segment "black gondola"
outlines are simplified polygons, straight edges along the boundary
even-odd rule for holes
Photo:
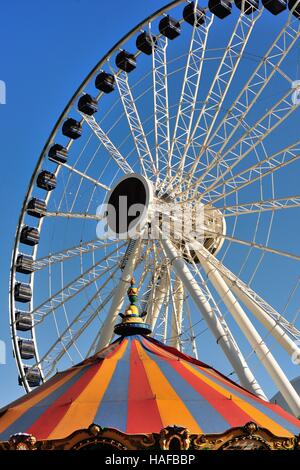
[[[33,368],[24,367],[25,376],[29,386],[32,387],[36,387],[40,385],[42,381],[40,370],[39,371],[38,367],[31,367]],[[23,384],[21,377],[19,377],[18,380],[19,385],[22,386]]]
[[[17,311],[15,314],[15,320],[16,329],[19,331],[28,331],[32,329],[33,323],[33,319],[32,314],[28,313],[30,312]]]
[[[231,14],[232,6],[231,2],[227,0],[209,0],[208,5],[209,10],[216,16],[221,19],[223,19],[226,17],[230,14]]]
[[[88,94],[85,94],[79,99],[78,104],[78,110],[83,113],[87,115],[91,116],[97,112],[98,110],[98,104],[97,100]]]
[[[36,198],[32,198],[28,203],[27,208],[27,214],[29,215],[37,218],[41,218],[45,216],[46,212],[46,205],[45,201]]]
[[[115,61],[118,68],[128,73],[132,71],[136,68],[136,59],[134,55],[124,50],[117,54]]]
[[[280,13],[286,9],[287,7],[287,1],[285,0],[262,0],[262,2],[263,6],[273,14],[276,15]]]
[[[62,127],[62,132],[65,136],[75,140],[75,139],[79,138],[82,134],[82,128],[80,122],[72,118],[68,118],[64,123]]]
[[[27,274],[31,274],[33,271],[33,260],[32,256],[27,255],[23,254],[19,254],[16,261],[16,271],[20,273]]]
[[[259,7],[259,1],[257,0],[246,0],[245,3],[244,11],[246,15],[248,15],[252,13],[258,9]],[[242,8],[243,0],[233,0],[235,1],[235,5],[241,10]]]
[[[97,76],[95,80],[95,86],[98,90],[103,92],[106,93],[111,93],[115,88],[115,79],[113,75],[105,72],[100,72]]]
[[[169,39],[172,40],[179,36],[181,32],[180,24],[179,21],[167,15],[160,20],[159,25],[159,30],[161,34],[165,36]]]
[[[56,176],[52,173],[48,171],[44,170],[45,171],[40,172],[37,178],[37,186],[41,189],[43,189],[47,191],[51,191],[56,188]]]
[[[27,245],[31,246],[35,246],[39,241],[39,231],[37,228],[31,227],[26,225],[22,228],[20,238],[20,242]]]
[[[151,55],[157,43],[157,37],[147,32],[143,32],[137,37],[136,42],[137,49],[144,53],[148,55]]]
[[[297,18],[300,19],[300,2],[295,9],[292,14]],[[289,0],[288,2],[288,6],[289,10],[292,10],[298,1],[299,0]]]
[[[32,297],[32,293],[30,285],[28,284],[18,282],[18,283],[15,284],[14,293],[15,302],[16,301],[26,303],[30,301]]]
[[[50,161],[54,161],[52,162],[59,164],[68,162],[67,161],[67,156],[68,152],[66,148],[59,144],[54,144],[50,149],[48,153],[48,157]]]
[[[194,2],[190,2],[192,3],[187,4],[184,9],[183,12],[183,17],[186,22],[193,26],[196,25],[197,27],[205,23],[206,15],[205,16],[205,11],[199,7],[198,6],[196,7]]]
[[[33,340],[23,339],[19,339],[18,342],[20,354],[22,359],[28,360],[29,359],[33,359],[35,356],[35,348]]]

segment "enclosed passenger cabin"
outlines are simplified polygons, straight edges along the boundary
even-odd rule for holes
[[[32,387],[36,387],[40,385],[42,381],[41,375],[40,371],[38,367],[31,367],[33,368],[24,367],[25,375],[27,381],[29,386]],[[19,377],[18,382],[21,387],[23,384],[21,377]]]
[[[209,0],[208,5],[209,10],[216,16],[221,19],[223,19],[226,17],[230,14],[231,14],[232,6],[231,2],[228,0]]]
[[[295,6],[298,3],[298,4],[292,13],[296,18],[300,19],[300,1],[299,4],[298,1],[299,0],[289,0],[288,3],[288,7],[292,12],[292,10]]]
[[[161,34],[165,36],[169,39],[172,40],[179,36],[181,32],[180,24],[179,21],[167,15],[160,20],[159,25],[159,30]]]
[[[251,14],[259,8],[259,1],[257,0],[245,0],[245,2],[244,13],[247,15]],[[244,0],[233,0],[235,1],[235,5],[241,10],[242,9],[243,1]]]
[[[29,215],[37,218],[41,218],[45,216],[46,212],[46,205],[45,201],[36,198],[32,198],[28,203],[27,208],[27,214]]]
[[[16,264],[15,268],[17,272],[25,274],[31,274],[33,271],[33,260],[32,256],[23,254],[19,254],[17,257]]]
[[[44,170],[45,171],[40,172],[37,178],[37,186],[41,189],[48,191],[51,191],[56,188],[56,176],[52,173],[48,171]]]
[[[33,359],[35,356],[35,348],[33,340],[24,339],[20,339],[19,338],[18,343],[20,354],[22,359],[26,360]]]
[[[60,164],[65,163],[67,162],[67,158],[68,152],[66,148],[59,144],[54,144],[50,149],[48,153],[48,156],[49,160],[55,163]]]
[[[157,37],[147,32],[143,32],[137,37],[136,41],[136,45],[137,49],[144,53],[148,55],[151,55],[157,43]]]
[[[200,8],[201,7],[196,6],[194,2],[191,2],[186,5],[183,11],[183,17],[186,22],[193,26],[195,25],[198,27],[202,24],[206,23],[205,22],[206,17],[204,9]]]
[[[33,318],[31,313],[22,311],[17,311],[15,314],[15,324],[17,331],[28,331],[32,329],[33,323]]]
[[[31,286],[28,284],[19,282],[15,284],[14,291],[14,295],[15,301],[21,302],[24,303],[30,302],[32,295]]]
[[[124,50],[120,52],[117,55],[115,60],[117,67],[126,72],[129,73],[135,69],[136,67],[136,59],[134,55]]]
[[[68,118],[64,123],[62,127],[62,133],[67,137],[74,140],[78,138],[82,135],[82,127],[79,121],[77,121],[72,118]]]
[[[115,88],[115,80],[114,75],[106,73],[107,72],[100,72],[97,76],[95,80],[95,87],[100,91],[101,91],[105,93],[111,93]]]
[[[262,0],[262,3],[265,8],[270,11],[273,15],[277,15],[283,11],[287,8],[287,1],[285,0]]]
[[[21,230],[20,241],[22,243],[30,246],[34,246],[38,244],[39,240],[39,230],[36,228],[29,226],[25,225]]]
[[[83,94],[85,95],[81,96],[78,102],[78,110],[83,113],[89,116],[91,116],[97,112],[98,110],[98,104],[97,100],[90,95],[88,94]]]

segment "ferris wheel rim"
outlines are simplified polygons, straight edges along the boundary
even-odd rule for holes
[[[12,305],[14,305],[12,284],[14,281],[14,269],[22,224],[26,210],[26,206],[32,190],[34,186],[35,177],[41,168],[41,163],[42,163],[49,145],[58,131],[64,119],[68,114],[73,105],[93,76],[107,60],[108,57],[112,54],[144,25],[148,22],[151,21],[168,10],[180,4],[185,3],[185,0],[178,0],[170,3],[153,14],[134,28],[117,43],[98,63],[88,75],[77,90],[67,105],[58,120],[42,152],[31,179],[30,183],[23,205],[21,214],[19,220],[17,235],[13,252],[10,289],[10,293]],[[14,348],[18,362],[20,359],[22,372],[21,371],[22,378],[26,380],[22,362],[18,354],[18,347],[15,340],[17,336],[16,333],[13,337]],[[14,328],[15,320],[13,317],[14,308],[11,308],[11,320]]]

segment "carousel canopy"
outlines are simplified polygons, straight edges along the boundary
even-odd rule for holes
[[[88,428],[90,424],[95,423],[103,427],[115,428],[129,434],[158,432],[165,426],[174,424],[188,428],[191,433],[221,433],[231,427],[242,426],[251,420],[279,436],[291,436],[300,432],[300,422],[277,405],[265,402],[233,382],[211,367],[155,340],[144,336],[137,335],[120,338],[103,350],[74,367],[58,374],[34,391],[0,410],[0,440],[7,440],[13,433],[24,432],[32,434],[39,440],[58,439],[66,437],[76,430]]]

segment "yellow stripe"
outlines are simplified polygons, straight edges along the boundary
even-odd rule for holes
[[[56,381],[51,385],[47,387],[41,392],[36,394],[30,399],[30,394],[25,401],[19,404],[14,406],[6,412],[2,418],[0,418],[0,432],[2,432],[25,413],[28,410],[33,407],[47,396],[71,379],[74,375],[78,373],[79,369],[76,369],[62,378]]]
[[[261,426],[266,428],[270,431],[276,435],[281,436],[287,436],[291,437],[294,435],[288,431],[270,418],[253,406],[247,402],[238,397],[233,393],[228,391],[224,388],[208,378],[185,361],[182,364],[182,365],[203,381],[223,395],[225,397],[232,400],[235,404],[252,418],[255,422]]]
[[[188,428],[191,433],[201,433],[202,431],[200,427],[187,408],[170,384],[159,368],[159,366],[148,356],[140,343],[136,342],[139,355],[143,363],[152,392],[156,398],[156,402],[159,410],[163,426],[171,425],[176,422],[177,423]]]
[[[69,435],[76,430],[86,428],[93,422],[101,401],[114,373],[117,363],[123,356],[129,341],[128,340],[124,340],[118,350],[111,357],[104,359],[100,368],[91,381],[71,405],[65,415],[47,438],[48,439],[57,439],[65,437]]]

